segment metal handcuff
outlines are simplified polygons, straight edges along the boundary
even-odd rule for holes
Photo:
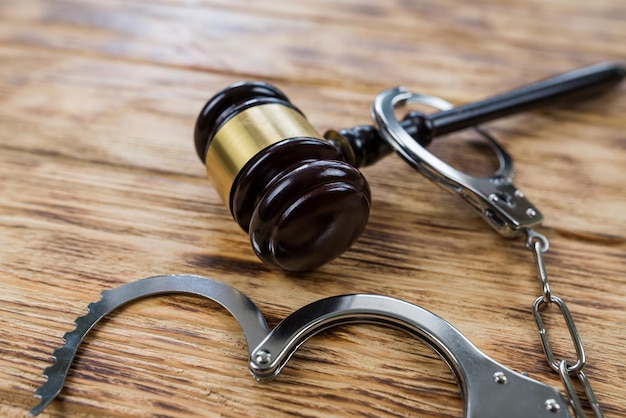
[[[452,370],[460,386],[466,417],[485,418],[508,416],[512,418],[533,417],[553,417],[552,410],[562,410],[564,418],[568,416],[566,400],[557,390],[513,371],[489,358],[446,321],[426,310],[401,300],[383,296],[363,294],[336,296],[314,302],[294,312],[270,331],[264,317],[255,304],[241,292],[223,283],[205,277],[186,275],[167,275],[143,279],[103,292],[101,300],[89,305],[88,314],[76,320],[77,329],[64,335],[65,345],[53,352],[56,363],[43,371],[49,380],[35,391],[42,402],[31,410],[31,415],[37,415],[59,394],[79,345],[91,328],[103,317],[121,306],[140,298],[167,293],[182,293],[198,295],[213,300],[227,309],[240,325],[246,340],[249,357],[249,369],[255,379],[266,382],[278,374],[298,348],[310,337],[326,329],[344,324],[365,323],[376,323],[401,329],[426,342],[442,357]]]
[[[144,297],[168,293],[194,294],[211,299],[226,308],[240,324],[247,342],[250,372],[258,381],[268,381],[278,374],[298,348],[310,337],[326,329],[344,324],[363,323],[376,323],[401,329],[429,344],[450,367],[461,389],[465,417],[570,417],[569,406],[577,417],[583,417],[583,412],[571,380],[572,375],[581,382],[596,417],[601,417],[602,413],[583,370],[585,355],[575,324],[565,302],[551,293],[542,255],[549,248],[546,237],[532,230],[544,219],[538,209],[512,183],[514,161],[489,133],[478,126],[474,127],[493,149],[500,163],[499,169],[490,177],[477,178],[455,169],[431,154],[408,134],[394,115],[394,109],[410,103],[419,103],[445,111],[453,106],[440,98],[413,93],[401,87],[380,92],[372,106],[372,115],[384,139],[413,167],[432,181],[461,198],[483,217],[497,232],[508,237],[526,234],[526,247],[533,252],[543,292],[533,304],[533,312],[546,356],[551,367],[560,374],[567,392],[567,400],[558,390],[511,370],[489,358],[444,319],[424,309],[401,300],[380,295],[362,294],[336,296],[314,302],[294,312],[270,331],[262,314],[253,302],[241,292],[219,281],[192,275],[167,275],[143,279],[103,292],[101,300],[88,306],[89,313],[76,320],[77,329],[64,335],[65,345],[54,351],[55,364],[45,369],[44,374],[49,380],[34,392],[41,402],[31,410],[31,415],[37,415],[59,394],[79,345],[85,336],[100,319],[120,306]],[[555,303],[563,315],[575,348],[577,359],[573,361],[555,359],[541,316],[541,307]]]

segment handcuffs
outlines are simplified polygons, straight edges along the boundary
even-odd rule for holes
[[[37,416],[61,391],[66,377],[81,341],[99,320],[121,306],[141,298],[168,293],[182,293],[198,295],[213,300],[228,310],[238,322],[245,336],[249,358],[249,370],[255,379],[265,382],[275,377],[301,345],[310,337],[331,327],[355,323],[375,323],[400,329],[425,342],[436,351],[448,365],[456,378],[462,393],[464,416],[469,418],[522,417],[570,417],[570,405],[577,417],[582,416],[582,409],[570,380],[572,374],[582,382],[594,413],[599,417],[602,413],[582,369],[585,363],[584,352],[572,318],[564,302],[551,294],[542,255],[548,248],[547,238],[531,229],[541,224],[543,217],[539,211],[512,182],[513,160],[489,133],[477,125],[475,129],[491,146],[501,165],[492,176],[481,178],[474,177],[453,168],[430,153],[409,135],[394,116],[394,109],[409,103],[421,103],[444,111],[453,106],[440,98],[413,93],[401,87],[380,92],[372,106],[372,115],[384,139],[414,168],[436,184],[460,197],[500,234],[508,237],[526,234],[526,246],[534,255],[544,294],[535,301],[533,311],[545,351],[552,368],[561,374],[568,394],[567,399],[556,389],[511,370],[488,357],[444,319],[424,309],[401,300],[380,295],[360,294],[336,296],[316,301],[290,314],[271,331],[259,309],[246,295],[219,281],[193,275],[167,275],[143,279],[103,292],[101,300],[88,306],[88,314],[76,320],[76,329],[64,335],[65,345],[53,352],[55,363],[43,371],[48,381],[36,390],[35,395],[42,401],[30,411]],[[555,302],[565,318],[577,352],[578,361],[556,360],[553,356],[540,313],[541,306]]]
[[[440,317],[415,305],[391,297],[363,294],[336,296],[314,302],[294,312],[270,331],[263,315],[254,303],[241,292],[219,281],[193,275],[166,275],[139,280],[103,292],[101,300],[89,305],[88,314],[76,320],[77,329],[64,335],[65,345],[53,352],[56,363],[43,371],[49,380],[35,391],[42,402],[31,410],[31,415],[37,415],[59,394],[79,345],[91,328],[103,317],[121,306],[140,298],[167,293],[185,293],[205,297],[216,302],[228,310],[240,325],[246,340],[249,357],[249,372],[259,381],[269,381],[277,375],[300,346],[310,337],[326,329],[344,324],[375,323],[401,329],[429,344],[451,368],[460,386],[466,418],[525,417],[554,417],[549,408],[559,408],[567,418],[567,402],[557,390],[507,368],[486,356],[456,329]]]

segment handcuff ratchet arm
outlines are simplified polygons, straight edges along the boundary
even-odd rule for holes
[[[249,298],[237,290],[221,282],[203,277],[190,275],[163,275],[135,281],[110,290],[103,290],[100,301],[89,304],[87,315],[75,319],[76,328],[64,335],[65,345],[52,353],[56,363],[44,370],[43,375],[49,379],[35,391],[35,395],[42,401],[29,411],[31,416],[38,415],[61,391],[70,368],[79,346],[88,332],[103,318],[117,308],[139,299],[160,294],[177,293],[191,294],[203,296],[218,303],[229,311],[242,328],[249,350],[258,345],[265,337],[269,331],[267,323],[261,312]]]

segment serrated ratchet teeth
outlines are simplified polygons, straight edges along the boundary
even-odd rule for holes
[[[138,299],[149,296],[170,293],[183,293],[203,296],[218,303],[228,310],[239,323],[244,333],[249,351],[256,346],[269,332],[267,324],[262,314],[253,302],[241,292],[223,283],[205,277],[188,275],[166,275],[142,279],[113,289],[102,291],[100,301],[90,303],[87,307],[88,314],[75,319],[76,328],[63,336],[65,344],[52,353],[55,363],[43,370],[43,375],[49,379],[35,390],[35,396],[42,401],[29,412],[32,417],[38,414],[61,392],[67,375],[80,344],[92,327],[107,314],[121,306]]]

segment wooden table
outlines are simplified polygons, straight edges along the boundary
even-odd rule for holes
[[[32,391],[45,382],[41,371],[53,362],[50,355],[101,291],[144,277],[175,272],[213,277],[244,292],[262,309],[271,327],[297,308],[327,296],[349,293],[375,293],[403,299],[443,316],[490,357],[539,381],[561,388],[558,376],[546,365],[530,306],[540,292],[531,254],[520,239],[504,240],[457,198],[438,189],[394,155],[363,171],[371,186],[373,200],[369,225],[359,241],[342,257],[312,273],[285,274],[262,265],[208,181],[193,148],[192,134],[197,112],[214,92],[237,80],[265,80],[282,88],[319,131],[369,123],[369,106],[378,91],[398,84],[461,104],[578,67],[608,60],[626,62],[626,3],[620,0],[574,1],[367,1],[119,0],[3,0],[0,7],[0,416],[25,416],[37,402]],[[161,296],[126,306],[97,325],[81,346],[62,393],[41,415],[62,417],[83,416],[462,416],[462,401],[452,373],[429,347],[402,332],[374,325],[351,325],[334,329],[308,340],[273,383],[259,384],[248,375],[246,343],[234,319],[214,303],[193,296]],[[516,160],[516,183],[545,214],[542,230],[552,245],[545,257],[554,292],[568,302],[589,356],[585,371],[607,416],[626,416],[626,374],[624,343],[626,331],[626,86],[593,100],[517,115],[488,125]],[[466,137],[439,140],[431,149],[453,164],[488,174],[492,162],[463,145]],[[573,349],[556,310],[550,309],[546,319],[559,357],[572,357]]]

